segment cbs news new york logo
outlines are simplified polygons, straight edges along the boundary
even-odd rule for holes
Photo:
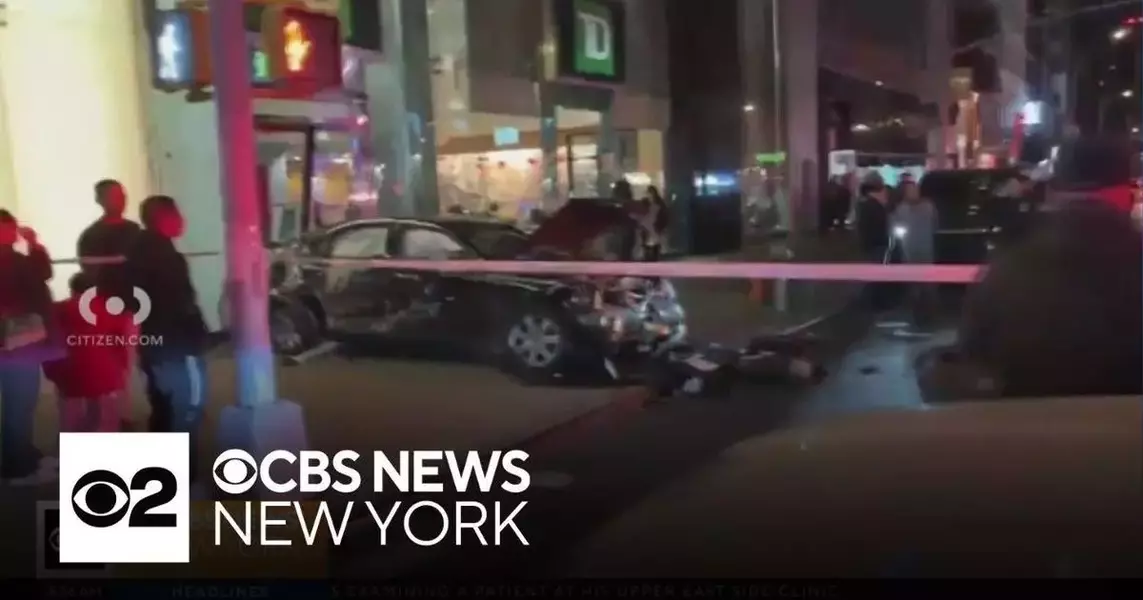
[[[41,576],[90,576],[112,564],[116,575],[153,576],[258,577],[318,577],[326,575],[327,546],[296,544],[291,546],[247,547],[234,540],[215,546],[215,501],[190,502],[189,435],[185,433],[60,433],[59,507],[41,506],[39,524],[41,557],[38,561]]]

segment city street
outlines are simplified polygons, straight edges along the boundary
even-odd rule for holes
[[[350,359],[334,354],[296,366],[278,368],[278,395],[303,406],[311,448],[327,450],[353,449],[361,451],[435,448],[492,449],[540,443],[547,447],[553,439],[563,448],[566,440],[589,436],[615,413],[623,423],[631,407],[642,410],[643,396],[636,390],[613,387],[524,386],[489,366],[456,361],[409,360],[372,356]],[[676,286],[686,305],[693,339],[739,345],[752,335],[777,332],[809,322],[845,307],[853,287],[836,283],[825,293],[801,292],[789,311],[778,312],[749,298],[747,282],[728,282],[711,288],[706,281],[680,282]],[[55,483],[48,483],[40,488],[5,488],[5,525],[10,543],[23,548],[34,538],[33,501],[56,499]],[[210,457],[216,449],[214,436],[220,410],[234,403],[234,361],[223,350],[211,357],[208,366],[210,393],[202,450]],[[57,427],[55,391],[45,384],[37,420],[37,442],[46,453],[55,453]],[[135,420],[145,424],[148,409],[141,389],[134,390]],[[554,463],[540,468],[557,474],[568,467]],[[12,564],[15,574],[29,565]],[[584,455],[576,460],[592,461],[595,455]]]
[[[735,445],[751,437],[810,422],[886,408],[917,408],[920,404],[910,370],[911,358],[937,339],[947,341],[948,334],[922,338],[903,335],[900,328],[878,327],[867,316],[856,311],[823,323],[812,332],[823,340],[822,344],[832,375],[817,388],[742,386],[728,399],[676,399],[652,406],[635,418],[580,436],[573,442],[533,455],[531,469],[559,482],[558,486],[533,486],[527,513],[519,524],[529,537],[529,547],[467,548],[453,552],[389,546],[379,553],[375,541],[343,551],[336,565],[347,575],[370,573],[393,575],[411,572],[420,575],[447,573],[463,576],[566,574],[586,556],[597,554],[602,546],[621,555],[609,534],[616,519],[641,512],[643,504],[672,494],[676,486],[709,467]],[[700,514],[672,525],[682,529],[702,529]],[[620,569],[586,575],[615,575],[637,573]],[[626,566],[641,564],[637,556]]]

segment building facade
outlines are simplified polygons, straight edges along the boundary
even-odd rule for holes
[[[721,190],[742,194],[747,211],[778,204],[779,229],[809,229],[817,226],[818,204],[831,150],[911,153],[920,159],[932,154],[941,165],[951,143],[939,107],[950,103],[951,10],[948,3],[931,0],[881,0],[860,3],[841,0],[746,0],[700,3],[667,0],[672,118],[669,168],[675,189],[689,188],[691,180],[702,183],[692,194],[697,197],[714,196]],[[709,32],[705,35],[686,35],[694,31]]]
[[[665,136],[669,123],[664,12],[660,3],[629,0],[498,0],[307,0],[305,9],[339,20],[343,40],[314,54],[337,57],[337,66],[322,65],[326,76],[340,68],[337,83],[304,94],[285,93],[270,80],[261,14],[277,0],[246,2],[264,224],[268,241],[288,240],[301,230],[371,215],[434,215],[447,210],[494,213],[512,220],[538,209],[554,209],[568,196],[606,194],[617,177],[626,177],[639,189],[664,182]],[[221,299],[225,263],[215,107],[208,87],[190,91],[176,79],[197,76],[206,46],[188,18],[168,12],[189,7],[174,0],[107,0],[103,2],[10,0],[4,4],[0,42],[0,202],[35,229],[56,259],[74,258],[76,237],[98,214],[91,187],[99,179],[117,178],[128,188],[132,212],[146,195],[163,193],[179,199],[189,226],[179,245],[188,254],[204,311],[214,327],[222,326]],[[52,285],[58,297],[76,267],[62,264]]]

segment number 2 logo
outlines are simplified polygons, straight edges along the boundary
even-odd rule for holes
[[[80,477],[73,488],[71,501],[76,517],[88,526],[96,528],[107,528],[116,525],[129,515],[127,526],[143,528],[168,528],[177,526],[177,516],[173,514],[156,514],[151,512],[173,501],[177,490],[177,479],[171,471],[160,467],[149,467],[138,470],[132,478],[129,485],[118,474],[105,470],[93,470]],[[157,483],[160,489],[143,495],[132,505],[132,492],[146,492],[150,483]]]

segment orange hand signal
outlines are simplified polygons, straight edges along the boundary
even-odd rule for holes
[[[299,72],[304,70],[312,48],[312,43],[306,36],[305,30],[297,20],[291,20],[286,25],[284,29],[285,46],[284,51],[286,57],[287,69],[294,72]]]

